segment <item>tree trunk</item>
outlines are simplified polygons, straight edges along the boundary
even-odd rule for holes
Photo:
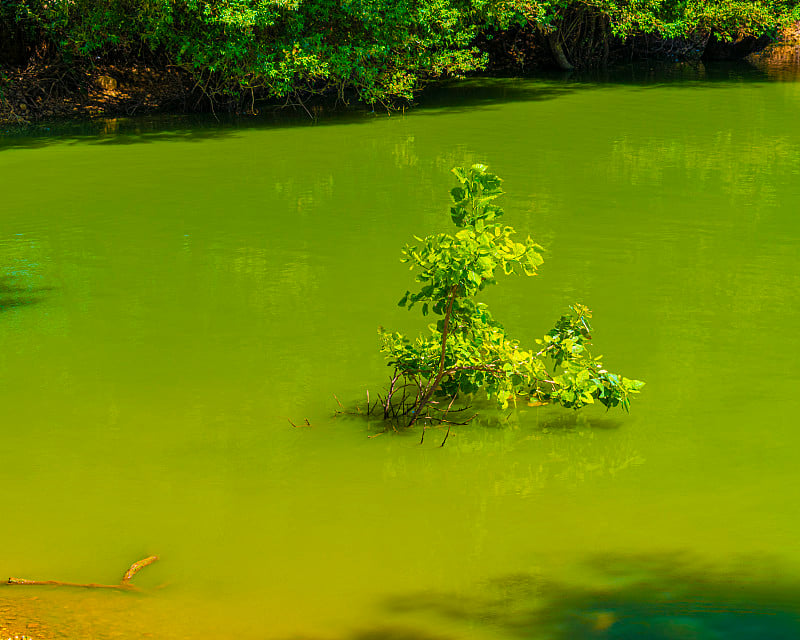
[[[574,70],[574,66],[569,61],[561,44],[559,32],[556,30],[547,34],[546,36],[551,52],[556,63],[559,68],[566,71]]]

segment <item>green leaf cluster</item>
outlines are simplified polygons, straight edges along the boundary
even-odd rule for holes
[[[389,104],[398,99],[410,99],[427,81],[444,77],[456,77],[485,68],[488,54],[476,46],[480,35],[523,25],[546,32],[558,29],[567,14],[584,9],[607,17],[613,33],[622,38],[641,33],[654,33],[666,37],[683,37],[698,33],[714,33],[726,40],[743,35],[770,34],[800,18],[799,0],[517,0],[0,0],[0,39],[23,41],[24,48],[49,52],[64,59],[89,64],[105,55],[115,60],[153,60],[183,68],[195,78],[197,86],[211,98],[259,94],[273,99],[312,94],[352,95],[365,102]]]
[[[506,10],[517,14],[516,20],[536,23],[546,29],[557,29],[565,15],[581,10],[589,10],[596,14],[608,16],[612,32],[621,38],[645,33],[658,35],[665,38],[677,38],[688,37],[699,33],[708,34],[713,32],[725,40],[743,36],[771,34],[800,19],[800,5],[797,0],[557,0],[533,0],[535,1],[506,6]],[[514,23],[514,18],[506,17],[506,23]]]
[[[0,0],[0,33],[24,34],[31,42],[43,42],[67,59],[89,61],[104,55],[158,58],[187,70],[197,78],[200,87],[212,94],[242,94],[256,91],[275,99],[301,93],[349,93],[368,103],[386,102],[399,98],[410,98],[428,79],[460,75],[484,67],[487,57],[471,44],[493,7],[484,0]]]
[[[417,238],[403,249],[401,259],[415,271],[419,290],[406,292],[398,304],[409,309],[419,305],[423,315],[433,314],[438,319],[429,325],[427,334],[411,339],[400,333],[380,330],[381,349],[390,364],[406,381],[404,387],[417,390],[412,412],[416,417],[423,413],[434,398],[484,394],[504,408],[522,398],[533,404],[556,403],[576,409],[596,401],[610,408],[618,405],[627,410],[633,397],[645,383],[610,373],[602,367],[602,358],[590,354],[590,309],[577,304],[572,307],[573,314],[562,316],[553,329],[537,342],[538,348],[528,349],[507,335],[502,325],[494,319],[486,304],[478,301],[477,296],[487,285],[494,284],[499,274],[533,276],[542,262],[542,248],[529,237],[519,242],[514,229],[500,221],[504,213],[495,200],[502,194],[501,179],[484,165],[478,164],[452,170],[459,184],[451,190],[450,216],[458,231]]]

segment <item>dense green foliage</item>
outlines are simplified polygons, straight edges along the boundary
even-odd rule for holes
[[[590,311],[580,304],[572,307],[573,314],[562,316],[553,329],[538,341],[539,349],[524,349],[518,341],[507,336],[502,325],[493,318],[486,304],[476,300],[478,294],[488,285],[496,283],[496,273],[533,276],[542,262],[541,247],[529,237],[522,242],[515,240],[515,229],[500,222],[503,211],[494,201],[502,194],[501,180],[483,165],[474,165],[468,169],[452,169],[460,185],[451,190],[451,219],[459,230],[453,235],[444,233],[417,239],[417,244],[405,246],[402,259],[418,271],[416,279],[422,287],[416,293],[406,292],[399,304],[408,308],[420,305],[423,316],[432,312],[440,318],[429,326],[429,334],[411,340],[400,334],[381,330],[382,350],[395,370],[394,380],[403,379],[399,387],[407,395],[410,388],[413,399],[399,413],[411,416],[411,424],[424,415],[430,417],[430,402],[436,398],[454,399],[457,394],[473,395],[482,392],[505,408],[520,397],[538,404],[553,402],[575,409],[598,401],[607,407],[621,406],[627,410],[631,399],[645,383],[606,371],[600,359],[590,353]],[[385,405],[387,415],[392,398]]]
[[[622,38],[636,33],[653,33],[672,38],[713,31],[723,38],[770,33],[789,21],[798,19],[798,0],[519,0],[0,0],[0,56],[47,55],[88,64],[101,59],[149,59],[184,69],[195,79],[197,88],[213,100],[228,96],[265,96],[273,99],[324,92],[345,98],[351,94],[371,104],[409,97],[429,79],[456,76],[486,67],[487,53],[475,45],[513,26],[541,34],[558,33],[565,43],[576,36],[574,15],[580,15],[582,20],[599,18],[603,30]]]
[[[0,18],[7,25],[13,24],[33,41],[47,42],[70,58],[85,59],[115,51],[135,56],[144,51],[187,69],[199,79],[201,88],[214,94],[259,91],[273,97],[283,97],[297,92],[354,91],[368,103],[410,95],[425,78],[468,72],[485,65],[485,56],[471,45],[479,27],[503,13],[489,0],[313,0],[101,0],[30,0],[18,2],[2,1]]]
[[[751,35],[757,36],[775,31],[793,20],[800,19],[795,0],[587,0],[580,2],[568,0],[546,0],[536,3],[538,19],[545,25],[557,27],[561,18],[569,11],[581,6],[594,9],[596,13],[608,16],[612,32],[618,36],[628,36],[643,33],[653,33],[670,38],[686,37],[696,33],[715,33],[725,39]]]

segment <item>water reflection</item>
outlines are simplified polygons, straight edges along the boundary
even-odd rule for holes
[[[395,431],[377,416],[366,415],[366,398],[359,403],[350,403],[350,413],[340,413],[336,418],[349,428],[361,430],[372,439],[374,446],[388,451],[396,450],[398,439],[404,443],[404,449],[412,459],[414,450],[422,456],[441,447],[446,438],[442,455],[447,461],[439,460],[414,472],[423,474],[431,484],[435,484],[442,465],[469,465],[473,472],[484,471],[491,484],[490,494],[496,497],[513,496],[525,498],[538,495],[550,486],[576,486],[625,473],[645,463],[645,459],[624,432],[618,432],[625,423],[625,418],[600,411],[571,412],[549,407],[527,408],[504,412],[484,403],[469,407],[469,412],[451,417],[454,423],[479,414],[466,425],[427,425],[423,440],[421,426]],[[383,479],[388,483],[409,470],[398,468],[399,461],[395,453],[384,462]],[[499,456],[504,461],[500,466],[494,462]],[[385,441],[375,440],[380,435]]]
[[[752,56],[753,64],[766,73],[771,80],[794,82],[800,75],[800,44],[794,43],[792,44],[780,44],[769,47],[762,53]]]

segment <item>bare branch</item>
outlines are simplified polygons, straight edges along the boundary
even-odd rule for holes
[[[131,565],[131,566],[122,578],[122,583],[127,583],[142,569],[159,560],[158,556],[153,555],[136,562]]]
[[[140,591],[140,589],[130,583],[131,579],[142,569],[157,561],[159,557],[154,555],[143,559],[132,564],[123,577],[119,584],[113,585],[94,583],[77,583],[49,580],[32,580],[20,578],[9,577],[5,584],[9,586],[59,586],[85,588],[100,589],[110,589],[126,591]]]

